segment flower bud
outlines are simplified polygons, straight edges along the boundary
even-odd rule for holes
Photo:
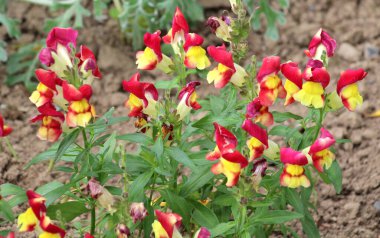
[[[210,232],[207,228],[203,227],[201,227],[196,233],[194,236],[194,238],[209,238],[211,237],[211,233]]]
[[[263,153],[265,157],[271,160],[278,160],[280,155],[280,149],[278,145],[273,141],[272,140],[268,140],[268,147]]]
[[[115,207],[114,209],[115,201],[113,195],[96,180],[93,177],[88,183],[87,188],[90,192],[90,194],[92,198],[97,200],[100,206],[106,209],[111,213],[115,212]]]
[[[163,124],[161,128],[162,136],[164,140],[168,135],[168,140],[173,140],[173,129],[174,129],[173,125],[169,124],[171,125]]]
[[[119,224],[116,229],[117,237],[118,238],[126,238],[130,237],[130,231],[128,227],[123,224]]]
[[[263,177],[265,174],[267,167],[267,163],[265,159],[258,159],[253,161],[253,166],[252,171],[254,176],[259,176]]]
[[[217,37],[229,43],[231,35],[230,37],[231,26],[230,28],[229,24],[230,26],[230,18],[227,16],[223,16],[222,18],[214,17],[209,17],[206,23],[210,28],[213,33],[215,33]]]
[[[134,224],[135,223],[139,220],[142,221],[148,214],[148,213],[144,206],[144,203],[135,203],[135,202],[131,204],[130,209],[130,214],[133,219]]]

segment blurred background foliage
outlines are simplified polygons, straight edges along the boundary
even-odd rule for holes
[[[72,27],[80,30],[84,25],[84,18],[91,17],[98,21],[103,21],[109,17],[119,22],[121,34],[125,37],[127,43],[137,50],[143,48],[143,37],[145,32],[153,32],[159,29],[167,29],[171,24],[172,17],[176,7],[180,7],[190,24],[194,25],[205,20],[205,14],[201,4],[196,0],[91,0],[89,5],[89,0],[18,0],[19,1],[39,5],[42,7],[48,7],[49,12],[56,13],[56,17],[46,19],[42,29],[47,33],[52,27]],[[45,39],[40,41],[34,42],[18,47],[16,52],[9,55],[6,50],[6,40],[0,40],[0,61],[5,62],[7,76],[5,82],[9,87],[18,83],[23,83],[29,91],[35,90],[36,84],[34,78],[34,71],[39,64],[38,55]],[[282,10],[286,9],[289,5],[288,0],[243,0],[250,16],[250,23],[254,30],[260,29],[263,18],[266,23],[266,31],[265,35],[272,40],[277,40],[279,36],[278,29],[278,24],[285,24],[285,15]],[[7,15],[8,2],[16,0],[0,0],[0,26],[5,28],[10,39],[18,39],[22,33],[20,30],[20,19],[13,19]]]

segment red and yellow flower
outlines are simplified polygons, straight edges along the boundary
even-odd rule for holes
[[[282,173],[280,177],[280,185],[291,188],[296,188],[301,186],[306,187],[310,187],[310,180],[306,177],[305,172],[304,165],[308,164],[308,159],[303,153],[296,151],[291,148],[281,148],[280,153],[281,162],[284,163],[284,168]]]
[[[280,70],[280,57],[276,56],[270,56],[263,59],[262,65],[258,73],[257,78],[260,87],[259,94],[260,101],[262,105],[267,106],[271,106],[278,97],[283,98],[286,96],[286,93],[281,80],[278,75],[278,73]]]
[[[36,77],[39,81],[39,83],[36,90],[33,92],[29,98],[32,103],[33,103],[38,107],[39,107],[47,103],[50,103],[58,97],[59,91],[58,93],[57,87],[62,85],[62,80],[59,78],[57,76],[53,71],[41,69],[37,69],[35,72]]]
[[[340,97],[342,100],[343,104],[348,110],[353,111],[355,110],[357,106],[362,104],[363,103],[363,99],[359,92],[358,86],[357,82],[362,80],[366,77],[367,73],[362,69],[355,70],[349,69],[341,73],[340,78],[337,83],[337,92]]]
[[[216,88],[223,88],[226,84],[230,82],[239,87],[241,87],[244,83],[247,75],[246,71],[242,67],[237,64],[235,64],[233,60],[232,53],[227,51],[225,46],[223,45],[218,47],[212,46],[208,46],[207,50],[210,56],[218,63],[217,67],[216,67],[207,74],[207,80],[210,85],[213,81]]]
[[[249,162],[252,162],[253,160],[258,158],[262,156],[265,149],[268,148],[268,136],[266,130],[265,130],[256,124],[254,124],[251,120],[247,119],[243,122],[242,128],[247,132],[248,132],[251,137],[247,142],[247,145],[250,151],[250,155]]]
[[[95,117],[95,110],[93,106],[89,102],[90,98],[92,95],[92,89],[90,85],[84,84],[78,90],[75,86],[64,81],[62,85],[64,98],[69,102],[68,111],[66,117],[66,122],[69,127],[75,127],[79,126],[81,127],[85,127],[90,123],[91,119]]]
[[[154,234],[156,238],[181,238],[182,236],[179,231],[178,229],[180,228],[182,221],[182,217],[179,215],[175,213],[165,213],[158,210],[155,210],[155,214],[157,218],[158,219],[154,221],[152,225]]]
[[[326,69],[321,61],[317,60],[309,60],[309,61],[305,70],[303,73],[303,79],[307,80],[302,84],[302,89],[293,95],[293,98],[298,101],[305,106],[317,108],[323,108],[325,99],[324,98],[325,89],[328,85],[330,81],[330,76]]]
[[[195,81],[187,84],[180,92],[178,96],[178,98],[180,101],[177,107],[177,113],[179,116],[179,120],[181,120],[185,117],[190,113],[191,109],[198,110],[202,107],[201,106],[197,101],[197,95],[195,91],[195,88],[200,85],[200,82]]]
[[[80,52],[76,54],[76,56],[80,61],[78,65],[79,66],[82,73],[85,78],[89,78],[91,76],[100,79],[102,78],[102,75],[97,64],[96,59],[94,54],[89,48],[84,45],[80,45]],[[88,83],[87,82],[85,83],[89,84],[92,82]]]
[[[151,117],[155,118],[157,115],[157,111],[156,106],[158,98],[158,92],[154,85],[155,84],[143,82],[145,83],[140,83],[140,74],[136,73],[131,77],[129,81],[123,80],[123,86],[124,90],[130,93],[129,99],[126,101],[125,105],[130,108],[130,112],[127,116],[136,117],[142,117],[142,114],[145,114]]]
[[[254,100],[247,105],[246,116],[247,119],[253,119],[255,123],[260,123],[265,126],[268,127],[272,125],[273,125],[274,121],[273,115],[269,112],[269,108],[268,107],[261,104],[260,98],[255,98]]]
[[[214,124],[215,130],[215,137],[217,146],[214,151],[207,154],[206,159],[211,161],[218,160],[218,162],[212,166],[211,171],[215,174],[223,174],[227,177],[227,181],[226,186],[231,187],[235,185],[238,182],[241,171],[244,168],[248,165],[248,162],[244,156],[239,152],[235,150],[237,145],[237,140],[235,136],[229,131],[215,122]]]
[[[177,6],[172,22],[172,27],[169,31],[167,35],[163,37],[163,41],[167,44],[171,44],[173,49],[176,54],[180,54],[180,51],[179,44],[184,44],[185,40],[185,35],[190,32],[189,31],[189,27],[187,22],[183,14],[179,8]]]
[[[200,35],[193,33],[188,33],[185,37],[185,43],[183,47],[185,51],[185,58],[184,63],[187,67],[192,69],[196,68],[200,70],[202,70],[210,66],[211,63],[206,55],[206,50],[204,50],[201,46],[203,43],[203,39]]]
[[[286,93],[285,106],[286,106],[294,102],[294,100],[293,95],[302,89],[302,75],[301,71],[298,67],[298,64],[293,62],[288,62],[281,65],[281,71],[284,76],[285,76],[286,80],[284,86]]]
[[[66,67],[72,68],[73,66],[72,60],[70,56],[70,45],[76,48],[76,41],[78,33],[77,31],[71,28],[64,28],[54,27],[49,33],[46,40],[46,45],[47,47],[41,50],[39,56],[41,63],[46,65],[60,77],[64,77],[65,75],[64,71],[68,68]]]
[[[7,125],[5,125],[4,120],[1,114],[0,115],[0,137],[5,137],[9,135],[13,130],[12,128]]]
[[[325,31],[321,28],[314,36],[310,42],[308,48],[308,50],[305,50],[305,54],[309,57],[314,59],[321,60],[323,59],[321,59],[323,52],[326,52],[326,56],[331,58],[334,54],[336,47],[336,41]]]
[[[65,231],[61,228],[53,224],[50,219],[46,214],[45,198],[31,190],[27,190],[27,195],[30,207],[23,213],[19,215],[18,219],[18,223],[19,231],[22,232],[39,231],[39,238],[63,238],[65,235]]]
[[[40,121],[42,122],[37,134],[37,137],[42,140],[47,140],[45,141],[54,142],[58,140],[58,139],[62,133],[62,126],[61,126],[64,120],[64,117],[63,113],[57,111],[54,106],[50,103],[48,103],[38,108],[39,113],[41,114],[31,119],[31,122],[35,122]]]
[[[312,158],[313,164],[315,167],[319,172],[323,172],[325,167],[327,170],[331,165],[334,159],[335,159],[335,155],[328,149],[336,142],[334,138],[330,132],[323,128],[321,128],[321,134],[320,136],[311,146],[308,153]]]
[[[152,70],[156,68],[160,69],[165,73],[169,73],[172,71],[171,66],[173,63],[169,57],[162,53],[161,48],[161,42],[160,31],[156,31],[155,33],[145,33],[144,38],[144,43],[146,47],[144,51],[138,51],[136,55],[137,61],[136,59],[137,68],[145,70]]]

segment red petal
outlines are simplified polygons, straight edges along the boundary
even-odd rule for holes
[[[310,154],[312,154],[323,150],[328,148],[334,144],[335,142],[335,140],[333,136],[330,132],[323,128],[321,128],[321,133],[320,137],[316,140],[310,148],[309,153]]]
[[[40,219],[42,214],[46,212],[46,208],[45,203],[46,199],[40,195],[31,190],[27,190],[26,194],[28,198],[29,204],[37,218]]]
[[[41,69],[36,69],[35,72],[37,79],[43,84],[52,90],[53,90],[56,92],[57,92],[56,88],[57,82],[57,76],[53,71]]]
[[[302,88],[302,75],[301,71],[298,67],[298,64],[293,62],[288,62],[281,65],[281,71],[284,76],[300,88]]]
[[[328,58],[329,57],[333,56],[336,48],[336,41],[325,31],[321,28],[314,36],[310,42],[309,45],[307,53],[308,58],[309,57],[314,57],[316,53],[317,49],[320,44],[323,44],[326,48]]]
[[[49,33],[47,37],[46,42],[47,47],[52,48],[56,50],[57,45],[58,43],[66,47],[68,47],[69,43],[73,44],[74,47],[76,47],[76,41],[78,33],[77,31],[71,28],[66,28],[54,27]]]
[[[248,164],[248,162],[246,158],[239,152],[237,151],[232,151],[234,152],[229,152],[222,154],[222,157],[228,161],[234,163],[238,163],[240,164],[241,168],[245,168]]]
[[[174,226],[178,228],[181,224],[182,218],[181,216],[175,213],[165,213],[158,210],[155,210],[155,214],[158,220],[167,233],[168,233],[169,237],[172,237],[174,229]]]
[[[203,44],[203,37],[195,33],[188,33],[190,34],[186,34],[185,39],[184,50],[187,51],[189,47],[194,46],[199,46]]]
[[[281,148],[280,151],[280,158],[282,163],[287,164],[299,165],[302,166],[308,164],[308,161],[306,156],[302,153],[298,151],[296,151],[291,148]]]
[[[182,89],[181,90],[178,96],[179,101],[180,100],[182,100],[182,99],[187,92],[186,104],[187,106],[191,106],[189,100],[190,97],[195,90],[196,87],[200,85],[200,82],[196,81],[194,81],[189,83]]]
[[[189,27],[187,22],[183,14],[179,8],[180,7],[177,7],[173,18],[172,25],[172,38],[175,37],[176,33],[182,30],[185,34],[189,32]]]
[[[222,64],[233,70],[233,72],[237,71],[235,70],[233,58],[232,53],[227,51],[225,46],[223,45],[221,46],[216,47],[214,46],[209,46],[207,49],[208,54],[217,62]]]
[[[123,86],[124,90],[128,92],[133,94],[139,98],[144,101],[144,105],[148,105],[148,101],[146,97],[146,93],[150,93],[152,95],[153,99],[157,101],[158,99],[158,92],[153,83],[143,83],[139,82],[140,78],[140,74],[139,73],[135,73],[129,80],[129,81],[124,80],[123,82]]]
[[[237,144],[237,140],[235,136],[229,131],[225,128],[218,124],[219,123],[214,122],[215,134],[216,143],[221,154],[223,154],[227,152],[230,152],[236,148]]]
[[[270,57],[265,57],[263,60],[262,65],[259,72],[258,71],[257,79],[259,83],[263,80],[263,78],[271,74],[277,74],[280,69],[280,57],[278,56],[268,56]]]
[[[243,124],[242,127],[244,130],[248,132],[251,136],[256,138],[257,139],[267,147],[268,147],[268,136],[266,130],[262,128],[256,124],[254,124],[251,120],[247,119],[246,119]]]
[[[161,43],[161,39],[160,35],[161,33],[160,31],[156,31],[156,32],[152,34],[148,32],[144,34],[144,43],[145,45],[153,50],[157,56],[160,62],[162,60]]]

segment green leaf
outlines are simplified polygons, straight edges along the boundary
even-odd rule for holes
[[[334,187],[337,194],[339,194],[342,190],[342,171],[336,159],[332,163],[330,168],[326,170],[327,175],[331,181]]]
[[[62,187],[64,185],[60,182],[56,181],[53,181],[51,182],[41,186],[40,187],[36,189],[36,192],[42,195],[43,196],[48,193],[54,190],[55,189]]]
[[[20,187],[19,186],[8,183],[0,185],[0,195],[3,197],[12,196],[12,200],[11,198],[8,203],[12,207],[16,206],[27,201],[27,199],[26,192]]]
[[[186,153],[181,150],[180,148],[176,147],[170,147],[172,148],[168,148],[167,151],[170,157],[178,162],[183,164],[184,165],[188,167],[194,171],[195,171],[196,167],[192,160],[188,157]]]
[[[225,223],[221,223],[214,227],[215,228],[210,229],[210,233],[212,234],[212,237],[215,237],[226,234],[229,231],[234,227],[235,227],[235,222],[231,221],[232,222]]]
[[[272,127],[272,128],[269,132],[268,134],[271,135],[275,135],[285,137],[287,137],[292,129],[292,128],[289,127],[284,125],[279,125]]]
[[[59,145],[56,155],[55,160],[56,161],[60,160],[61,158],[67,150],[72,144],[74,144],[78,137],[81,130],[81,128],[76,128],[70,133],[64,137],[64,138]]]
[[[285,121],[290,119],[301,120],[302,118],[301,116],[294,114],[290,112],[280,112],[274,111],[272,112],[274,119],[274,121],[278,123],[281,123]]]
[[[20,36],[19,24],[18,20],[17,20],[10,18],[4,14],[0,13],[0,23],[6,28],[8,33],[10,37],[17,38]]]
[[[2,62],[6,62],[8,58],[7,52],[5,48],[6,45],[5,44],[3,41],[0,41],[0,61]]]
[[[210,171],[210,166],[202,166],[194,170],[190,177],[184,184],[182,188],[180,193],[182,197],[183,196],[186,197],[199,189],[209,182],[209,181],[213,179],[215,175]]]
[[[12,222],[15,218],[13,213],[12,208],[5,200],[0,200],[0,215],[4,215],[2,216],[7,219],[7,220]]]
[[[80,215],[89,211],[86,207],[85,203],[80,201],[69,201],[71,202],[62,203],[54,205],[50,205],[47,209],[47,214],[51,219],[56,220],[62,220],[65,222],[69,222]]]
[[[299,219],[303,217],[303,215],[299,213],[283,210],[270,210],[266,212],[254,217],[253,222],[257,224],[279,224],[287,222],[295,219]]]
[[[302,227],[304,232],[307,236],[309,238],[320,238],[320,234],[318,228],[315,223],[313,218],[307,209],[305,209],[305,212],[303,220],[302,218],[301,221]]]
[[[156,154],[157,158],[160,158],[162,155],[164,151],[164,147],[162,138],[160,135],[156,140],[152,148],[152,151]]]
[[[147,185],[151,178],[153,174],[153,171],[149,170],[151,171],[147,171],[136,178],[130,186],[129,188],[128,197],[129,201],[134,202],[142,202],[144,199],[145,186]]]
[[[8,86],[12,86],[19,83],[23,83],[25,85],[29,92],[33,91],[36,87],[36,83],[32,81],[34,76],[34,72],[39,62],[38,58],[38,54],[40,50],[44,44],[42,40],[23,46],[17,50],[17,52],[9,56],[6,67],[7,75],[5,82]]]
[[[350,143],[353,142],[349,139],[337,139],[336,142],[338,144]]]
[[[219,224],[219,221],[217,217],[213,211],[207,207],[197,201],[193,201],[191,202],[195,209],[192,215],[192,217],[196,223],[200,226],[203,226],[209,229],[211,229],[215,227],[215,226]]]
[[[153,144],[153,143],[152,139],[144,134],[140,133],[132,133],[130,134],[126,134],[118,136],[117,137],[118,140],[124,140],[140,144],[147,145]]]

